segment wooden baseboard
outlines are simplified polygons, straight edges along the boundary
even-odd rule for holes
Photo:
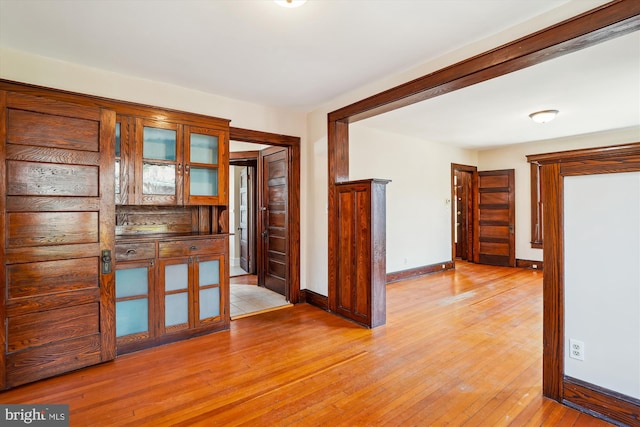
[[[636,426],[640,425],[640,400],[627,396],[569,377],[565,376],[563,386],[563,403],[580,410],[584,411],[618,425]]]
[[[320,308],[326,311],[329,311],[328,306],[328,297],[307,289],[303,289],[301,292],[302,301],[300,302],[305,302],[309,304]]]
[[[406,270],[389,273],[387,273],[386,278],[387,283],[391,283],[412,278],[418,277],[436,272],[444,271],[454,269],[454,261],[445,261],[440,263],[424,266],[414,268]]]
[[[516,259],[516,267],[521,268],[543,270],[543,262],[541,261],[524,260],[520,259]]]

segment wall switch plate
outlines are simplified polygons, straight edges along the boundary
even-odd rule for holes
[[[569,357],[578,360],[585,361],[585,347],[584,342],[574,339],[570,339],[569,346]]]

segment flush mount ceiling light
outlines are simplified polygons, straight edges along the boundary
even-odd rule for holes
[[[559,112],[558,110],[542,110],[544,111],[540,111],[532,113],[529,116],[532,120],[538,123],[545,123],[550,121],[554,119]]]
[[[281,5],[279,6],[291,8],[300,6],[304,4],[308,0],[274,0],[276,4]]]

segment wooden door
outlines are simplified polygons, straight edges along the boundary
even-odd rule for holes
[[[252,171],[249,167],[243,167],[240,172],[239,193],[239,225],[237,229],[239,235],[240,251],[240,267],[245,271],[249,273],[253,273],[252,262],[253,264],[253,258],[250,251],[250,233],[252,228],[250,225],[251,191],[251,187],[249,183],[251,179]]]
[[[288,164],[287,148],[272,147],[261,151],[259,161],[261,168],[262,178],[260,198],[260,223],[259,227],[260,235],[259,241],[261,266],[259,270],[259,283],[267,288],[285,296],[289,301],[288,272]]]
[[[0,312],[5,328],[0,334],[3,349],[0,353],[1,387],[8,388],[115,358],[114,274],[109,252],[114,249],[115,231],[114,170],[115,112],[7,92],[0,92],[2,149],[0,153],[4,173],[0,192],[1,248],[2,303]]]
[[[477,218],[475,222],[475,235],[476,235],[474,252],[475,262],[484,264],[515,267],[516,263],[515,256],[515,194],[514,169],[478,172],[477,206]]]
[[[454,196],[455,204],[454,208],[455,224],[455,257],[464,260],[473,260],[473,171],[461,170],[456,169],[454,172],[455,182],[455,192]]]

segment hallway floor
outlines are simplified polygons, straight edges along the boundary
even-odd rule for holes
[[[286,301],[284,296],[263,287],[257,286],[256,276],[247,275],[245,276],[232,277],[230,282],[230,312],[231,320],[235,320],[244,317],[273,310],[293,306]]]

